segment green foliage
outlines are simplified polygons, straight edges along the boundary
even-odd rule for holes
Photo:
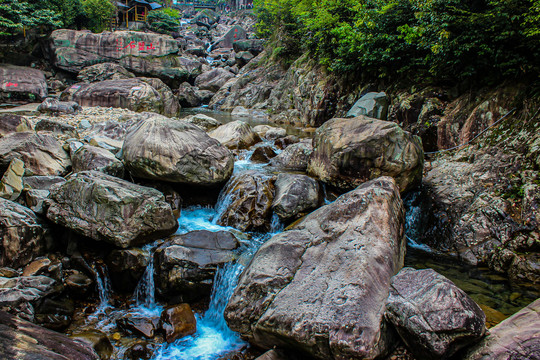
[[[158,10],[150,11],[147,17],[147,23],[150,28],[154,31],[162,33],[169,33],[178,30],[178,26],[179,26],[177,18],[175,18],[167,13],[165,8],[165,10]]]
[[[97,32],[101,32],[107,28],[113,15],[114,15],[116,9],[111,0],[82,0],[82,5],[87,17],[89,20],[89,27],[92,31]]]
[[[538,76],[539,71],[540,39],[540,0],[255,0],[255,10],[258,16],[257,30],[260,37],[277,37],[286,43],[277,46],[310,52],[331,70],[338,72],[359,72],[372,78],[419,77],[452,83],[470,80],[487,79],[493,81],[519,76]],[[289,45],[292,38],[294,45]]]
[[[51,10],[41,8],[35,4],[30,3],[26,1],[12,0],[0,0],[0,35],[12,35],[29,28],[56,28],[62,26],[62,22],[59,20],[58,15]]]
[[[180,19],[181,17],[180,11],[176,9],[170,8],[166,8],[162,10],[165,14],[175,19]]]

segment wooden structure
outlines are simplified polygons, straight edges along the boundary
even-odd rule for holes
[[[138,22],[142,23],[146,22],[147,14],[148,16],[149,11],[161,8],[163,6],[154,2],[149,2],[145,0],[120,0],[116,2],[116,9],[117,9],[115,18],[113,19],[112,26],[116,28],[120,25],[124,25],[128,29],[130,22]]]

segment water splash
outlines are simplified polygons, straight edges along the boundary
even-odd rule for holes
[[[217,213],[215,208],[211,207],[193,206],[182,210],[181,216],[178,221],[179,227],[176,233],[179,235],[187,233],[191,231],[200,230],[218,231],[225,230],[230,230],[233,228],[217,225],[214,221]]]

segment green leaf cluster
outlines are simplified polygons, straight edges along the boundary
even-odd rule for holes
[[[58,14],[51,10],[46,8],[43,8],[36,4],[24,1],[12,0],[0,0],[0,35],[11,35],[23,31],[23,29],[47,27],[48,28],[54,28],[62,26],[62,22],[59,18]]]
[[[172,32],[177,31],[179,26],[178,17],[172,16],[168,10],[169,9],[162,9],[158,10],[154,10],[149,12],[146,20],[148,25],[150,29],[156,32],[164,33],[168,33]]]
[[[278,38],[296,51],[308,51],[332,71],[341,72],[355,71],[371,77],[382,78],[401,76],[410,78],[421,77],[443,82],[456,83],[466,80],[477,81],[481,80],[497,81],[511,77],[536,76],[540,73],[538,58],[540,54],[540,0],[255,0],[255,10],[258,15],[258,36]]]

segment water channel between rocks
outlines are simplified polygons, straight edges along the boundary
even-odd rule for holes
[[[152,360],[209,360],[218,359],[227,354],[244,348],[248,345],[235,333],[228,328],[223,315],[225,307],[245,266],[260,246],[272,236],[281,231],[283,227],[275,217],[271,231],[265,234],[248,233],[237,254],[237,260],[218,269],[215,278],[208,308],[197,313],[197,330],[195,334],[168,344],[157,337]],[[420,207],[415,204],[415,194],[409,194],[404,201],[407,212],[406,221],[406,230],[408,241],[405,265],[417,268],[432,268],[452,280],[488,312],[488,318],[509,316],[536,299],[540,295],[537,287],[524,288],[510,283],[506,278],[487,269],[463,265],[446,256],[437,253],[426,246],[416,242],[417,234],[419,230]],[[112,304],[110,283],[105,265],[95,269],[98,275],[99,306],[83,320],[82,328],[99,330],[109,334],[116,332],[116,321],[127,315],[144,318],[158,318],[163,308],[155,299],[154,272],[153,255],[142,277],[130,302],[116,308]],[[226,206],[228,199],[220,197],[215,207],[192,206],[182,209],[177,234],[183,234],[196,230],[218,231],[223,230],[238,231],[234,229],[217,225],[214,221],[221,210]],[[249,159],[251,151],[243,151],[236,155],[235,173],[248,170],[275,171],[262,164],[252,163]],[[122,339],[113,337],[116,341],[113,359],[124,359],[124,351],[137,340],[136,338]],[[229,114],[219,113],[198,109],[196,113],[202,112],[224,122],[233,120]],[[152,255],[159,241],[142,249]],[[288,134],[301,135],[301,131],[288,128]],[[252,125],[265,124],[264,120],[247,121]]]

